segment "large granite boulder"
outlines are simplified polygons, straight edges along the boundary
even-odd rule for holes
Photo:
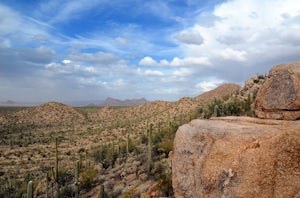
[[[189,198],[207,198],[230,197],[251,198],[255,197],[266,198],[285,198],[300,197],[300,121],[294,121],[272,120],[243,117],[227,117],[223,118],[215,118],[211,120],[194,120],[188,124],[183,125],[178,130],[174,142],[174,148],[172,160],[172,176],[173,188],[176,198],[184,197]]]
[[[255,113],[257,117],[262,118],[270,119],[274,119],[295,120],[300,119],[300,62],[296,63],[286,64],[275,66],[270,70],[268,78],[263,85],[259,91],[256,98],[255,105]]]

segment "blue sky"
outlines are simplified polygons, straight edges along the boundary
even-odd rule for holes
[[[149,1],[135,0],[82,0],[66,1],[62,0],[40,1],[1,0],[0,8],[0,101],[12,100],[28,102],[102,100],[109,96],[123,99],[145,97],[149,100],[176,100],[184,96],[194,97],[223,83],[231,82],[241,84],[253,75],[267,73],[272,66],[281,63],[300,61],[300,0],[234,0],[230,1],[210,0],[205,1],[193,0],[153,0]]]

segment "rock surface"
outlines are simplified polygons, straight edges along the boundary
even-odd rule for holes
[[[267,120],[254,118],[242,117],[226,117],[222,118],[215,118],[211,120],[194,120],[188,124],[181,126],[177,131],[174,143],[174,148],[172,160],[172,180],[175,197],[199,198],[236,197],[250,198],[255,197],[263,197],[267,198],[280,197],[284,198],[293,197],[300,197],[300,121]]]
[[[274,119],[295,120],[300,119],[300,62],[296,63],[286,64],[275,66],[270,70],[268,78],[259,91],[256,98],[255,107],[255,113],[257,117],[262,118],[270,119]]]

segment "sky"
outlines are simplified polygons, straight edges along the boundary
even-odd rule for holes
[[[300,60],[300,0],[234,0],[228,1],[214,0],[69,0],[0,0],[0,102],[9,100],[27,102],[102,100],[108,97],[123,99],[140,98],[144,97],[150,100],[160,100],[175,101],[184,96],[193,97],[225,83],[235,83],[243,85],[246,79],[258,74],[267,74],[272,66],[283,63],[296,62]]]

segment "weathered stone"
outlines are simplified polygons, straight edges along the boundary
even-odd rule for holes
[[[285,64],[279,65],[274,67],[270,70],[268,78],[259,91],[256,98],[255,105],[255,113],[257,117],[262,118],[270,119],[274,119],[295,120],[300,118],[300,61],[299,63]]]
[[[248,198],[257,197],[273,198],[274,197],[300,197],[300,121],[289,121],[271,120],[243,117],[226,117],[224,118],[216,118],[212,120],[194,120],[190,123],[182,126],[177,131],[174,143],[174,149],[172,159],[172,180],[175,197],[199,198],[238,197]]]

